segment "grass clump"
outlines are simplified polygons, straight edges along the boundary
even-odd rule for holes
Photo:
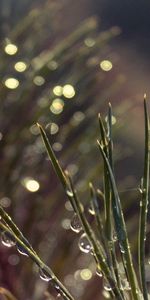
[[[131,247],[128,236],[126,225],[119,195],[114,174],[112,130],[112,111],[111,104],[109,104],[107,122],[105,125],[99,113],[99,118],[100,138],[97,142],[100,153],[102,157],[104,166],[103,183],[103,192],[95,189],[91,181],[89,184],[91,207],[95,219],[96,231],[93,227],[86,216],[85,210],[73,183],[71,176],[67,170],[63,171],[55,155],[44,130],[41,125],[37,124],[39,128],[45,147],[54,169],[74,210],[74,217],[71,223],[71,227],[76,233],[83,232],[79,240],[79,248],[86,253],[91,252],[97,266],[97,274],[104,279],[104,287],[110,298],[122,300],[130,299],[137,300],[143,299],[148,300],[148,292],[146,278],[145,243],[146,241],[146,229],[148,208],[149,178],[149,125],[149,118],[145,96],[144,98],[145,134],[145,146],[144,169],[140,189],[141,196],[139,222],[138,247],[138,260],[139,270],[135,269]],[[25,237],[2,207],[0,207],[0,214],[1,218],[0,227],[2,231],[2,240],[5,246],[16,246],[19,252],[30,257],[39,267],[39,275],[44,281],[49,281],[65,300],[75,300],[70,293],[58,279],[50,268],[44,264]],[[100,209],[99,200],[99,195],[103,199],[105,215],[103,219]],[[120,264],[123,269],[123,278],[120,270]]]

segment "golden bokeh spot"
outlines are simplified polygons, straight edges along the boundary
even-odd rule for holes
[[[19,85],[19,81],[15,78],[7,78],[4,83],[7,88],[12,89],[16,89]]]
[[[33,179],[34,178],[28,178],[28,177],[22,180],[23,187],[24,186],[28,191],[32,192],[35,192],[39,190],[40,186],[39,182]]]
[[[104,290],[103,291],[102,293],[105,299],[110,299],[111,297],[110,298],[110,293]]]
[[[91,46],[92,48],[95,44],[95,40],[92,38],[86,38],[84,41],[85,45],[90,48]]]
[[[38,86],[42,86],[45,82],[45,79],[41,76],[35,76],[33,80],[34,84]]]
[[[57,96],[62,96],[63,92],[63,90],[62,86],[58,85],[53,88],[53,93]]]
[[[115,116],[112,116],[112,120],[110,121],[112,121],[112,125],[114,125],[117,121]],[[106,115],[105,120],[107,123],[108,121],[108,117]]]
[[[4,49],[5,53],[9,55],[15,55],[17,53],[18,49],[18,47],[14,44],[9,43],[9,44],[6,45]]]
[[[107,60],[104,60],[100,62],[100,67],[103,71],[107,72],[111,70],[113,66],[111,61]]]
[[[57,133],[59,129],[58,125],[55,123],[51,123],[50,128],[50,133],[53,135]]]
[[[86,280],[90,280],[92,277],[92,271],[89,269],[84,269],[80,271],[80,275],[82,279],[86,281]]]
[[[69,84],[66,84],[63,88],[63,94],[66,98],[70,98],[69,99],[74,97],[75,95],[75,90],[73,86]]]
[[[59,99],[61,98],[57,98],[54,100],[53,101],[50,107],[51,112],[55,114],[60,114],[63,110],[64,103],[63,100]]]
[[[70,219],[66,218],[67,219],[63,219],[61,223],[61,226],[66,230],[70,230]]]
[[[52,146],[52,147],[54,151],[58,152],[62,150],[62,144],[58,142],[55,142]]]
[[[14,66],[14,67],[17,72],[24,72],[25,71],[27,67],[26,63],[22,61],[18,61]]]

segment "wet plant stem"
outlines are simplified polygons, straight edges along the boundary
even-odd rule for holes
[[[149,161],[150,157],[149,150],[150,145],[149,134],[150,132],[149,117],[146,102],[146,96],[144,99],[144,106],[145,126],[145,148],[144,167],[144,171],[143,178],[141,184],[141,199],[140,212],[139,233],[139,245],[138,249],[139,251],[138,255],[139,263],[139,268],[140,278],[144,299],[144,300],[148,300],[148,293],[146,281],[145,262],[145,249],[146,233],[147,215],[149,198],[148,200],[149,186]]]
[[[39,268],[40,269],[45,272],[47,272],[45,273],[53,279],[50,281],[55,287],[55,285],[58,286],[59,290],[59,293],[63,296],[65,300],[75,300],[73,297],[65,287],[59,280],[53,272],[39,257],[35,251],[31,250],[32,248],[31,246],[29,247],[16,235],[11,227],[4,225],[1,221],[0,224],[0,229],[4,232],[5,232],[9,233],[16,242],[25,252]]]

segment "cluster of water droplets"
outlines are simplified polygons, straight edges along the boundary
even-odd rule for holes
[[[3,233],[2,231],[1,238],[2,244],[7,247],[11,247],[16,246],[18,252],[23,255],[28,256],[28,254],[25,248],[21,246],[21,245],[17,243],[13,235],[8,231],[4,231]]]
[[[28,254],[25,248],[23,247],[18,243],[16,241],[13,235],[8,231],[4,231],[3,233],[2,231],[1,238],[2,244],[7,247],[11,247],[16,246],[17,250],[21,255],[28,256]],[[61,299],[63,299],[63,294],[61,290],[60,292],[60,287],[54,280],[53,282],[54,276],[49,274],[44,268],[39,268],[39,276],[43,281],[47,282],[52,281],[53,286],[56,291],[57,291],[57,295],[56,298]]]

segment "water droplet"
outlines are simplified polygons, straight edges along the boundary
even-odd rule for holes
[[[104,290],[109,291],[113,290],[112,289],[109,283],[105,282],[103,286],[104,288]]]
[[[110,299],[111,297],[110,298],[110,293],[105,290],[104,289],[102,293],[105,299]]]
[[[89,253],[91,251],[92,247],[87,237],[86,233],[83,233],[80,238],[79,241],[78,245],[79,245],[80,250],[85,253]]]
[[[114,245],[114,241],[113,240],[109,240],[108,243],[109,249],[112,250]]]
[[[16,243],[16,242],[13,236],[10,232],[6,231],[4,231],[3,233],[2,231],[2,236],[1,237],[2,243],[4,246],[11,247],[15,245]]]
[[[20,245],[17,245],[17,250],[21,255],[28,256],[28,254],[25,248]]]
[[[53,279],[53,277],[49,275],[47,271],[41,268],[40,270],[39,268],[39,275],[41,279],[47,282]]]
[[[116,232],[114,232],[113,235],[113,242],[116,242],[118,240]]]
[[[91,204],[88,210],[88,211],[91,215],[95,215],[95,212],[92,204]]]
[[[54,284],[54,288],[58,291],[60,290],[60,288],[58,284]],[[60,294],[60,292],[57,293]]]
[[[142,201],[140,201],[140,207],[144,206],[143,205]]]
[[[70,190],[66,190],[66,194],[70,197],[73,197],[73,192]]]
[[[98,266],[96,269],[96,274],[100,277],[102,277],[103,276],[101,270],[102,269]]]
[[[137,288],[136,290],[136,294],[139,294],[139,290]]]
[[[121,289],[124,290],[131,290],[131,288],[127,279],[126,278],[122,278],[121,281]]]
[[[82,226],[80,221],[79,218],[76,213],[75,213],[72,219],[70,224],[70,228],[75,232],[78,233],[82,230]]]
[[[119,243],[121,253],[124,254],[125,252],[124,247],[120,244]]]
[[[59,299],[61,298],[61,294],[59,293],[58,293],[56,298]]]

